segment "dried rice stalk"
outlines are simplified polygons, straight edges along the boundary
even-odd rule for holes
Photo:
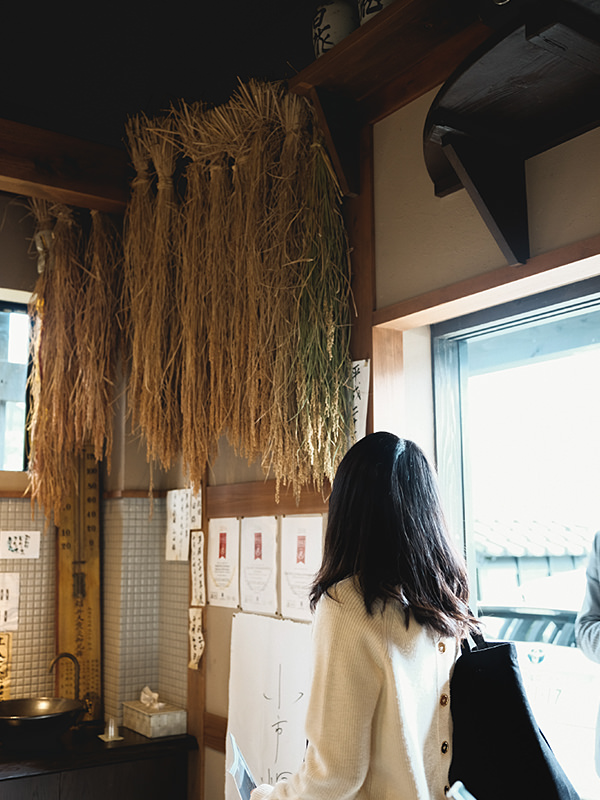
[[[345,397],[350,378],[349,341],[349,310],[350,296],[348,248],[340,211],[340,194],[309,103],[277,85],[254,82],[241,86],[227,105],[212,109],[182,104],[157,124],[141,117],[129,123],[130,152],[138,173],[125,225],[125,278],[131,341],[130,401],[133,415],[147,439],[147,456],[168,465],[181,447],[184,469],[196,486],[223,433],[250,462],[260,457],[265,472],[273,471],[278,486],[291,484],[297,497],[309,482],[319,487],[332,476],[347,444],[350,418]],[[185,164],[185,195],[179,205],[171,181],[177,157]]]
[[[78,374],[72,397],[75,438],[79,446],[89,441],[93,446],[95,460],[100,461],[105,457],[109,473],[111,463],[113,428],[113,411],[120,329],[115,322],[119,305],[121,264],[122,260],[119,234],[110,218],[97,211],[91,211],[91,224],[86,246],[80,297],[75,317],[75,357],[77,361]]]
[[[181,423],[179,396],[181,358],[180,347],[180,321],[177,313],[176,280],[176,259],[180,225],[173,182],[176,160],[176,149],[170,138],[171,120],[168,116],[154,124],[133,120],[129,124],[130,148],[133,161],[141,166],[132,189],[132,197],[125,221],[125,281],[126,307],[131,345],[131,360],[129,390],[133,419],[146,437],[148,461],[159,461],[166,469],[172,464],[181,449]]]
[[[201,106],[181,106],[178,119],[174,126],[181,138],[179,145],[188,164],[186,172],[187,189],[185,202],[181,210],[180,247],[180,268],[178,272],[177,296],[180,321],[181,351],[181,379],[182,461],[192,486],[198,488],[202,482],[205,466],[214,451],[214,443],[210,434],[209,413],[210,380],[208,357],[207,323],[210,313],[210,288],[206,271],[203,267],[206,247],[206,227],[204,223],[209,186],[197,128],[202,114]]]
[[[43,201],[32,201],[32,209],[38,221],[38,230],[53,230],[52,262],[43,272],[37,282],[30,306],[30,313],[34,322],[33,351],[33,366],[30,381],[33,403],[33,408],[29,423],[31,446],[29,477],[31,495],[47,513],[54,512],[55,520],[59,520],[63,503],[76,487],[76,471],[75,467],[76,439],[73,418],[72,398],[77,379],[77,366],[74,354],[75,322],[81,287],[81,245],[80,230],[69,207],[59,205],[50,206]]]
[[[32,497],[58,524],[66,499],[77,490],[76,458],[88,441],[92,442],[97,461],[106,455],[110,465],[113,425],[112,412],[118,333],[114,323],[118,290],[116,283],[119,239],[109,218],[93,211],[87,245],[80,221],[69,207],[31,199],[30,206],[38,230],[52,231],[51,254],[36,285],[30,308],[34,326],[30,388],[32,395],[32,409],[28,423],[31,445],[29,480]]]

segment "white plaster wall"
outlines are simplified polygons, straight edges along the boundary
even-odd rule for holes
[[[24,198],[0,192],[0,288],[14,290],[28,294],[33,291],[38,276],[37,269],[37,255],[32,241],[34,233],[34,222]]]
[[[377,124],[374,129],[375,221],[376,261],[376,298],[377,309],[506,265],[504,257],[464,189],[443,198],[435,198],[432,182],[426,170],[422,152],[422,133],[426,115],[437,91],[431,92]],[[596,129],[529,160],[526,167],[531,253],[536,255],[600,233],[600,129]]]

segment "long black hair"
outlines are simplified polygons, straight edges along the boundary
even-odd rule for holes
[[[313,609],[321,596],[340,580],[352,576],[358,581],[367,611],[372,614],[376,602],[400,601],[406,613],[407,625],[409,609],[418,622],[442,635],[461,636],[476,622],[468,610],[468,581],[465,563],[454,547],[448,533],[439,498],[436,476],[422,450],[412,441],[401,439],[391,433],[377,432],[362,438],[346,453],[336,473],[329,502],[329,514],[325,537],[323,560],[311,590],[311,605]]]

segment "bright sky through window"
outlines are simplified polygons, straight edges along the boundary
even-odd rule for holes
[[[471,481],[474,518],[495,517],[559,522],[563,524],[589,526],[593,531],[600,528],[600,415],[599,411],[600,385],[600,346],[576,351],[560,357],[469,377],[468,439],[471,464]]]

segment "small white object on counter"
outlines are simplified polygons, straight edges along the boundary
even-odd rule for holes
[[[119,741],[123,739],[123,737],[119,735],[114,718],[110,717],[107,722],[105,729],[104,734],[99,735],[99,738],[106,742]]]
[[[158,708],[146,705],[140,701],[123,701],[123,725],[149,738],[155,738],[183,734],[187,733],[187,711],[167,703],[160,703]]]

